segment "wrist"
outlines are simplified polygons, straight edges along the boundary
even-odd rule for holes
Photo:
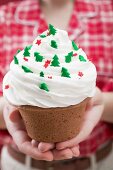
[[[113,123],[113,92],[103,92],[102,95],[103,93],[103,98],[104,110],[102,116],[102,121],[107,121],[105,122]]]
[[[0,97],[0,129],[6,129],[6,127],[5,122],[3,116],[3,111],[5,104],[6,103],[4,98],[2,97]]]

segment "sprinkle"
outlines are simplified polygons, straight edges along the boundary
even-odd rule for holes
[[[5,89],[9,89],[9,85],[5,85]]]
[[[29,73],[33,73],[30,69],[24,66],[22,66],[22,70],[23,68],[24,72]]]
[[[44,72],[42,70],[40,73],[40,77],[44,77]]]
[[[52,60],[48,60],[46,61],[45,62],[44,66],[46,69],[49,65],[51,61]]]
[[[55,54],[51,63],[51,66],[58,67],[60,66],[60,64],[58,56]]]
[[[70,52],[70,54],[69,52],[67,56],[65,56],[65,61],[66,63],[70,63],[72,59],[73,55],[73,52]]]
[[[34,52],[35,60],[38,62],[43,62],[41,61],[45,58],[38,53],[38,52]]]
[[[32,45],[28,45],[30,46],[27,46],[29,50],[31,49]]]
[[[63,66],[61,72],[61,77],[66,77],[71,78],[70,75],[69,71],[65,68]]]
[[[45,83],[41,83],[39,86],[39,88],[48,92],[49,92],[48,85]]]
[[[24,51],[23,55],[27,57],[29,57],[30,56],[29,49],[27,46],[24,50]]]
[[[49,79],[52,79],[52,76],[48,76]]]
[[[57,45],[56,41],[55,40],[51,40],[51,47],[56,48],[56,50],[58,46]]]
[[[84,75],[83,72],[78,72],[78,76],[82,77]]]
[[[37,40],[36,44],[40,45],[41,44],[41,40]]]
[[[72,41],[72,45],[75,51],[77,51],[79,49],[77,45],[76,45],[74,41]]]
[[[14,62],[15,64],[19,64],[19,62],[16,56],[14,56]]]
[[[45,38],[47,36],[42,34],[38,36],[42,37],[40,38]]]
[[[22,58],[26,61],[28,61],[28,58],[24,58],[26,57]]]
[[[83,62],[84,62],[88,61],[81,55],[79,55],[79,60]]]
[[[53,35],[55,35],[57,31],[56,30],[53,25],[49,24],[49,33]]]
[[[22,50],[18,49],[17,52],[17,54]]]
[[[74,53],[73,56],[77,56],[77,53]]]

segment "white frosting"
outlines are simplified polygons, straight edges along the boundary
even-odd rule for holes
[[[24,105],[28,105],[37,106],[45,108],[56,107],[65,107],[77,104],[84,100],[85,98],[94,96],[95,91],[96,73],[96,69],[93,63],[87,59],[86,55],[82,49],[75,51],[72,46],[72,42],[69,39],[67,32],[57,29],[56,35],[50,35],[44,38],[37,37],[33,44],[33,45],[29,51],[31,56],[25,58],[29,59],[26,62],[24,59],[24,50],[17,54],[16,56],[18,60],[19,64],[15,64],[13,59],[10,65],[10,69],[4,78],[3,85],[3,91],[4,95],[10,103],[17,106]],[[60,67],[55,67],[50,65],[46,68],[44,67],[45,61],[52,60],[55,54],[59,57]],[[73,57],[70,63],[65,63],[65,56],[72,51],[78,55]],[[35,62],[34,52],[39,52],[44,58],[42,62]],[[61,71],[62,67],[67,68],[70,74],[70,78],[61,76]],[[49,91],[46,91],[39,88],[40,83],[46,83],[48,87]],[[57,49],[51,47],[51,40],[56,40],[58,47]],[[22,69],[22,65],[30,69],[34,73],[27,73]],[[79,60],[79,55],[81,55],[88,61],[84,62]],[[39,45],[36,44],[37,40],[41,39],[41,44]],[[44,77],[40,77],[40,73],[42,70],[44,73]],[[80,77],[78,74],[78,72],[82,72],[84,76]],[[52,76],[52,79],[48,78],[48,76]],[[9,85],[8,90],[5,86]],[[47,34],[47,31],[42,34]]]

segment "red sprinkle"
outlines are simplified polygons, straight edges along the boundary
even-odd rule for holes
[[[45,61],[44,67],[47,68],[51,62],[51,60],[46,60],[48,61]]]
[[[82,72],[78,72],[78,76],[82,77],[84,74]]]
[[[77,56],[77,53],[74,53],[73,56]]]
[[[36,44],[40,45],[41,44],[41,40],[37,40]]]
[[[5,85],[5,89],[9,89],[9,85]]]
[[[52,79],[52,76],[48,76],[49,79]]]
[[[26,61],[28,61],[28,59],[24,57],[23,59]]]

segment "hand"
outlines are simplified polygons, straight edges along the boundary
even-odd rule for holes
[[[18,147],[19,150],[25,154],[29,155],[30,156],[35,159],[40,160],[52,161],[53,159],[55,160],[68,159],[73,157],[74,156],[78,156],[79,154],[79,149],[78,145],[73,147],[72,150],[67,148],[63,150],[59,151],[55,149],[55,144],[53,143],[37,142],[33,140],[31,140],[28,136],[26,131],[25,128],[23,121],[20,115],[18,110],[14,107],[8,104],[7,104],[4,109],[4,117],[6,124],[8,130],[13,138],[13,139],[15,143]]]
[[[35,159],[40,160],[52,161],[54,158],[54,160],[61,159],[66,159],[70,158],[74,156],[72,152],[68,149],[63,150],[58,152],[55,148],[55,144],[53,143],[37,142],[33,140],[30,139],[26,132],[24,124],[19,112],[16,108],[8,104],[7,104],[4,109],[4,117],[6,124],[8,130],[13,138],[13,139],[15,143],[18,147],[19,150],[25,154],[26,154],[30,156]],[[78,148],[77,149],[78,151]]]
[[[102,92],[97,88],[96,87],[96,92],[95,96],[91,99],[87,106],[86,113],[84,120],[84,123],[82,128],[80,132],[77,136],[77,137],[74,138],[70,140],[63,142],[57,143],[56,146],[57,150],[61,150],[67,148],[72,148],[76,145],[88,138],[88,137],[92,131],[93,129],[99,121],[102,115],[104,108],[104,104]]]
[[[25,127],[22,119],[20,115],[18,110],[14,107],[8,104],[7,104],[4,109],[4,117],[8,130],[13,138],[14,141],[18,147],[19,150],[24,153],[30,156],[35,159],[40,160],[52,161],[53,159],[53,154],[51,150],[53,147],[54,149],[54,144],[45,143],[37,143],[37,145],[34,145],[34,142],[29,138],[25,129]],[[44,144],[44,146],[47,151],[46,150],[43,154],[40,150],[40,146],[42,145]]]
[[[74,138],[70,140],[63,142],[57,143],[56,145],[56,149],[53,150],[53,155],[55,160],[67,159],[66,158],[66,156],[70,157],[70,158],[74,156],[76,157],[79,156],[79,146],[78,144],[83,141],[89,136],[93,129],[99,121],[102,115],[104,108],[103,96],[101,91],[97,88],[96,89],[96,93],[95,95],[89,102],[86,109],[86,114],[84,119],[84,123],[82,128],[79,134]],[[43,151],[45,151],[45,147],[42,143]]]

